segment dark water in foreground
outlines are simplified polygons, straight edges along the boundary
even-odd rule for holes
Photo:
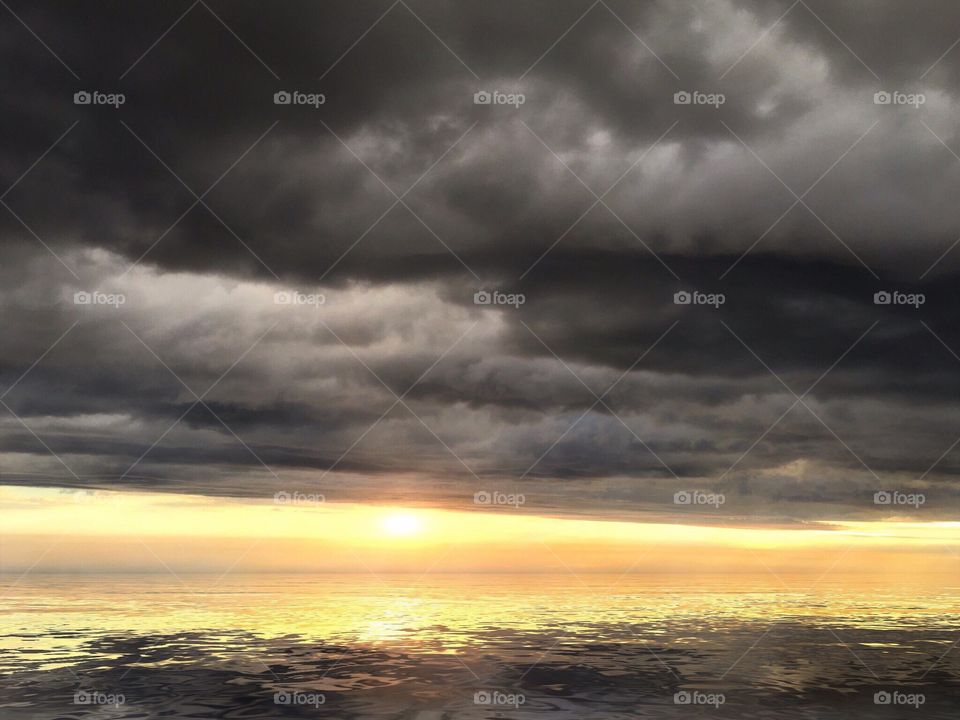
[[[7,718],[542,718],[957,718],[960,710],[960,627],[957,621],[959,583],[943,581],[890,587],[879,581],[815,582],[815,578],[640,576],[384,576],[183,576],[45,576],[5,578],[0,645],[0,717]]]

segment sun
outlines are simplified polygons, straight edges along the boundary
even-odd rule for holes
[[[422,524],[419,518],[413,515],[407,514],[392,514],[385,517],[382,522],[382,528],[389,535],[401,537],[414,535],[418,533],[422,530]]]

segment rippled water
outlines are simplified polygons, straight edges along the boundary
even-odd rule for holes
[[[356,718],[550,718],[703,717],[759,718],[956,717],[960,707],[960,662],[957,582],[930,582],[892,587],[878,580],[816,582],[813,578],[646,576],[386,576],[379,578],[350,575],[302,576],[95,576],[39,575],[5,579],[0,647],[0,714],[5,718],[218,718],[303,717]],[[923,696],[923,705],[876,705],[873,694],[884,691]],[[677,705],[675,695],[680,698],[715,704]],[[501,705],[481,704],[493,696]]]

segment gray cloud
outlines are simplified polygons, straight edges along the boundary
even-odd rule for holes
[[[390,4],[209,5],[248,47],[200,5],[134,64],[189,5],[173,8],[10,6],[81,79],[77,79],[17,22],[0,32],[0,53],[13,72],[1,79],[4,195],[0,377],[11,412],[0,423],[3,481],[257,494],[288,481],[325,484],[329,497],[394,497],[444,504],[486,481],[538,488],[542,506],[562,511],[630,512],[653,508],[690,483],[723,487],[748,515],[827,517],[868,511],[870,491],[894,482],[941,494],[940,515],[950,515],[958,468],[952,453],[960,343],[954,310],[960,251],[951,252],[960,219],[952,190],[960,178],[956,129],[957,82],[950,27],[958,9],[932,0],[921,13],[881,2],[865,23],[859,10],[823,3],[743,2],[618,4],[492,3],[396,5],[351,49]],[[522,308],[475,306],[472,294],[482,288],[525,294]],[[120,109],[72,104],[79,89],[125,93]],[[74,306],[74,291],[124,292],[121,308]],[[279,89],[325,93],[320,108],[273,105]],[[479,89],[525,93],[522,107],[473,105]],[[320,308],[275,305],[274,292],[292,290],[328,296]],[[674,292],[724,293],[721,308],[675,305]],[[923,307],[874,305],[879,290],[924,294]],[[919,107],[874,104],[877,90],[926,94]],[[718,108],[673,103],[681,90],[724,94]],[[767,430],[796,401],[780,380],[799,396],[817,382],[809,397]],[[75,320],[79,323],[34,368],[30,367]]]

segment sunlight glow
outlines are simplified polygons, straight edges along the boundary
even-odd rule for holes
[[[420,532],[422,528],[422,523],[417,517],[409,514],[391,514],[384,518],[381,524],[384,531],[388,534],[394,536],[408,536],[416,534]]]
[[[228,567],[237,572],[443,572],[622,572],[629,567],[635,572],[769,572],[775,575],[794,572],[955,572],[960,538],[960,523],[939,521],[818,521],[800,526],[726,526],[704,524],[711,518],[691,518],[689,523],[558,517],[503,510],[472,510],[472,497],[459,508],[387,507],[369,504],[327,502],[318,495],[291,493],[260,499],[126,492],[80,492],[47,488],[0,487],[0,510],[5,522],[0,571],[108,572],[222,572]],[[57,542],[69,533],[71,543]]]

